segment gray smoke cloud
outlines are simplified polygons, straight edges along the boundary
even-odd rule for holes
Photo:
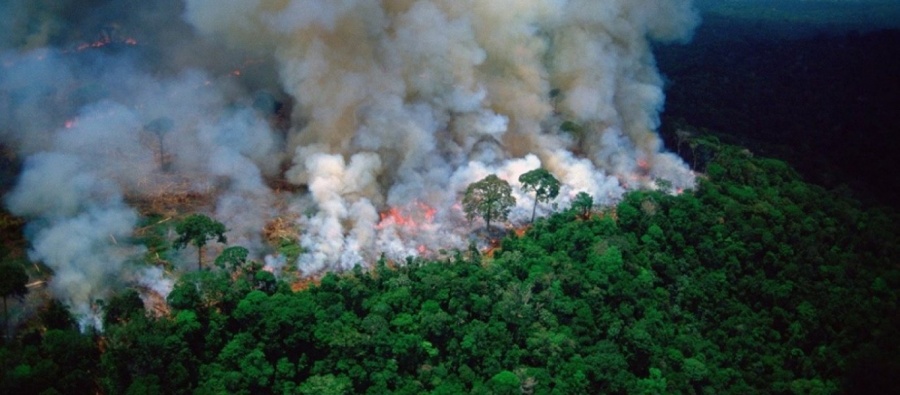
[[[99,326],[99,321],[91,306],[94,300],[102,298],[113,287],[119,285],[129,257],[140,252],[138,248],[125,243],[119,244],[117,240],[127,241],[137,220],[137,213],[124,204],[118,188],[93,171],[76,156],[62,153],[41,153],[29,157],[26,161],[16,189],[7,199],[8,208],[13,212],[34,220],[29,224],[32,244],[29,259],[42,262],[54,269],[55,275],[50,285],[52,290],[70,303],[84,325]]]
[[[206,211],[227,225],[231,243],[248,246],[258,257],[272,253],[262,240],[262,228],[274,217],[296,218],[303,253],[295,264],[305,274],[345,269],[372,261],[384,252],[391,260],[432,253],[437,248],[466,248],[472,228],[457,205],[467,185],[493,173],[512,183],[518,202],[510,221],[517,225],[529,220],[533,198],[521,190],[517,176],[543,165],[564,184],[556,205],[564,208],[579,191],[589,192],[601,204],[613,204],[630,188],[653,188],[661,178],[680,189],[693,187],[694,175],[678,157],[664,151],[656,132],[665,96],[650,48],[651,41],[687,40],[698,21],[690,0],[380,0],[285,0],[15,1],[1,4],[0,139],[25,160],[25,169],[5,201],[9,210],[30,220],[32,256],[55,269],[54,292],[79,307],[109,292],[105,278],[137,278],[138,284],[165,283],[158,271],[130,268],[129,259],[141,251],[127,242],[139,214],[130,206],[175,189],[213,198]],[[58,246],[60,233],[80,235]],[[291,188],[273,188],[279,180],[295,185]]]
[[[271,193],[263,178],[277,175],[281,161],[282,139],[269,124],[270,113],[254,106],[253,87],[226,71],[234,66],[209,67],[205,64],[220,59],[222,53],[193,36],[188,26],[180,21],[180,7],[164,8],[180,2],[165,1],[136,4],[131,12],[112,1],[54,2],[54,6],[43,10],[33,2],[10,2],[3,7],[22,20],[5,22],[23,26],[6,32],[0,41],[6,45],[0,53],[3,71],[0,75],[0,135],[3,145],[24,159],[23,172],[5,199],[8,210],[29,220],[30,259],[47,264],[55,273],[49,285],[54,294],[70,305],[84,326],[100,326],[95,301],[105,299],[117,286],[136,284],[165,296],[173,283],[157,268],[139,266],[143,248],[131,243],[139,215],[134,207],[167,194],[211,197],[210,207],[199,207],[229,224],[229,238],[238,243],[262,249],[260,231],[271,214]],[[178,63],[193,48],[195,59]],[[67,13],[76,9],[82,14],[80,20]],[[152,26],[152,21],[165,21],[163,26]],[[174,30],[188,35],[171,37]]]
[[[578,191],[587,191],[602,203],[614,203],[628,188],[653,187],[656,179],[667,179],[677,188],[691,188],[694,176],[676,156],[664,152],[655,131],[663,101],[662,83],[649,48],[649,40],[686,40],[698,21],[689,1],[560,1],[556,0],[508,1],[231,1],[187,0],[186,19],[208,38],[234,47],[266,51],[275,61],[281,88],[297,102],[286,148],[293,164],[285,175],[291,182],[311,188],[307,203],[315,213],[300,220],[306,253],[299,262],[305,272],[352,267],[382,251],[394,256],[409,254],[439,238],[448,247],[464,244],[466,227],[456,204],[459,194],[469,184],[493,172],[515,185],[519,202],[511,221],[524,221],[531,197],[520,192],[517,176],[540,165],[548,168],[567,186],[559,203],[563,205]],[[379,226],[376,215],[387,207],[399,207],[403,216],[420,216],[423,205],[435,211],[425,219],[429,226]],[[578,133],[560,132],[561,122],[568,120],[581,125]]]

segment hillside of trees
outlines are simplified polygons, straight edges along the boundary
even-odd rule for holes
[[[351,393],[472,394],[788,394],[889,393],[900,370],[900,307],[898,303],[900,239],[893,210],[865,207],[846,194],[807,183],[784,162],[755,156],[746,150],[699,137],[688,144],[696,167],[704,173],[696,190],[675,195],[660,191],[632,191],[617,207],[567,210],[537,220],[521,237],[511,231],[493,251],[451,251],[439,260],[410,259],[403,263],[381,261],[345,273],[325,275],[318,283],[297,293],[232,245],[215,263],[181,277],[168,297],[168,313],[148,313],[136,290],[125,290],[105,305],[104,332],[80,333],[63,305],[53,300],[0,349],[0,394],[347,394]]]

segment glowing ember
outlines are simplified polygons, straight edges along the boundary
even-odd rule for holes
[[[109,45],[114,43],[118,43],[127,45],[132,46],[138,45],[138,41],[131,37],[127,37],[119,39],[114,39],[109,35],[104,35],[96,41],[90,42],[86,42],[79,44],[75,47],[75,51],[78,52],[84,51],[88,49],[95,48],[101,48]]]
[[[637,164],[639,168],[642,172],[646,172],[650,170],[650,166],[649,162],[645,159],[638,159]]]
[[[437,210],[421,202],[416,202],[413,206],[415,210],[402,210],[397,207],[392,207],[380,214],[380,220],[375,229],[383,229],[389,226],[398,226],[408,228],[417,228],[423,225],[433,223]],[[424,246],[419,246],[420,251],[424,250]]]
[[[418,201],[417,205],[422,211],[423,214],[425,218],[428,222],[432,222],[434,219],[435,215],[437,211],[436,209]]]
[[[378,225],[379,230],[385,226],[390,223],[403,226],[408,225],[415,225],[414,221],[405,217],[398,208],[394,207],[387,211],[380,214],[381,220]]]

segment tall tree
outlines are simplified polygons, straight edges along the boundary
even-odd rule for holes
[[[462,204],[468,220],[472,221],[477,214],[485,220],[487,229],[489,230],[491,222],[494,218],[505,220],[516,201],[512,194],[512,189],[509,183],[492,174],[479,181],[469,185],[465,193]]]
[[[0,264],[0,294],[2,294],[3,302],[4,326],[4,337],[8,337],[8,297],[23,297],[28,291],[26,285],[28,281],[28,276],[21,264],[13,262],[5,261]]]
[[[530,191],[535,191],[535,200],[532,212],[531,222],[534,222],[535,215],[538,202],[546,202],[556,197],[559,193],[560,183],[550,172],[543,168],[537,168],[521,175],[518,180],[523,184],[523,190],[527,192]]]
[[[174,246],[177,250],[183,248],[189,244],[194,245],[198,251],[198,268],[202,269],[202,260],[203,248],[209,240],[214,240],[224,244],[227,240],[224,234],[227,230],[223,224],[202,214],[192,214],[176,225],[176,232],[179,236],[175,241]]]
[[[579,211],[581,215],[584,219],[587,219],[594,204],[593,199],[588,193],[582,191],[577,194],[576,195],[572,203],[572,208]]]

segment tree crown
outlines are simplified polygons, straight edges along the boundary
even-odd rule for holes
[[[227,230],[223,224],[203,214],[192,214],[177,225],[175,229],[179,236],[174,243],[175,248],[182,248],[189,244],[199,248],[204,246],[208,240],[215,239],[221,243],[226,243],[227,240],[224,234]]]
[[[537,201],[545,202],[558,196],[560,186],[560,182],[547,170],[543,168],[537,168],[521,175],[518,180],[523,184],[523,190],[528,191],[534,191]]]
[[[471,221],[477,216],[483,217],[489,227],[492,219],[497,218],[505,220],[508,216],[511,209],[516,203],[516,199],[512,195],[512,189],[509,183],[492,174],[479,181],[473,183],[468,186],[462,204],[468,220]]]

